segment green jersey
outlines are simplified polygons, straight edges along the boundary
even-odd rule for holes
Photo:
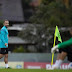
[[[64,48],[68,46],[72,45],[72,38],[70,38],[70,39],[66,41],[59,44],[58,43],[58,48]]]

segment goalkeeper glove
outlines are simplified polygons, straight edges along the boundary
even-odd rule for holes
[[[52,48],[51,49],[51,53],[54,53],[57,49],[58,51],[58,45],[57,45]]]

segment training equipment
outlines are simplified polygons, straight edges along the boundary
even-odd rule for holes
[[[51,49],[51,53],[54,53],[58,47],[58,45],[57,45],[52,48]]]
[[[58,42],[59,40],[62,44],[62,41],[59,30],[57,26],[56,27],[54,37],[54,41],[53,48],[55,45],[56,37],[58,37]],[[53,65],[53,63],[54,53],[52,51],[52,58],[51,65]]]

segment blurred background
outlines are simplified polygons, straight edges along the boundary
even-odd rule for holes
[[[3,24],[3,21],[6,19],[8,19],[10,23],[10,25],[8,29],[9,33],[9,62],[13,62],[17,63],[15,67],[16,68],[26,68],[26,64],[25,66],[24,61],[27,65],[28,62],[34,62],[33,64],[31,67],[31,69],[33,65],[33,67],[34,63],[36,63],[35,65],[35,66],[37,66],[36,64],[39,64],[40,62],[42,63],[40,64],[45,63],[45,65],[41,65],[43,66],[45,67],[43,67],[39,66],[35,68],[46,68],[46,64],[46,63],[50,63],[51,61],[51,48],[53,45],[54,34],[55,26],[57,25],[59,28],[61,35],[63,41],[67,40],[71,37],[69,33],[69,30],[72,26],[72,0],[0,0],[0,24]],[[57,53],[56,53],[54,59],[55,62],[56,58]],[[66,60],[63,62],[68,63],[68,61]],[[18,65],[18,61],[19,62],[24,62],[20,64],[20,63]],[[56,41],[56,45],[57,44],[60,42]],[[3,59],[0,60],[3,61]]]

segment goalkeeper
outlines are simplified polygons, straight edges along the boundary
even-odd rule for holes
[[[63,52],[59,55],[61,55],[60,58],[60,59],[56,67],[58,67],[59,68],[66,56],[68,57],[68,61],[72,62],[72,37],[70,39],[64,42],[57,45],[51,49],[51,52],[54,53],[57,49],[61,49],[61,47]],[[70,33],[72,35],[72,30],[71,28]],[[54,67],[54,69],[55,69],[55,68]]]

